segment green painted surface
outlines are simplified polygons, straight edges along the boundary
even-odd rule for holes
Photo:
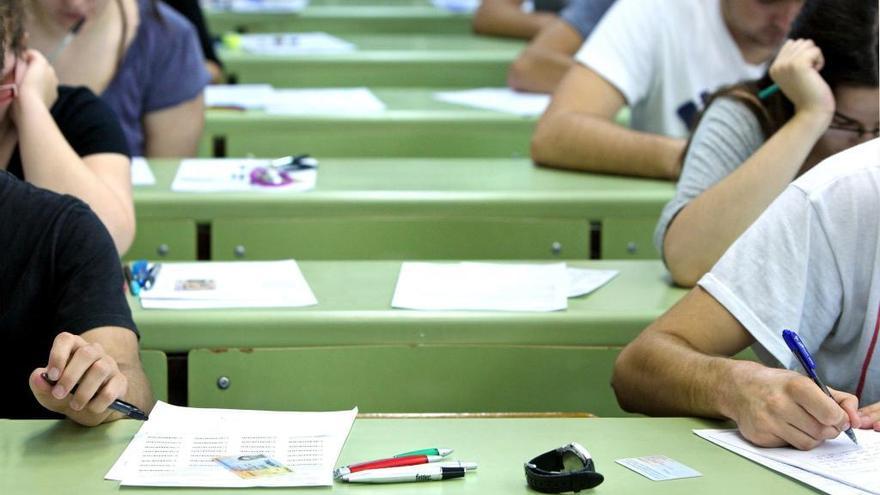
[[[362,34],[344,33],[337,36],[356,45],[358,50],[349,53],[318,55],[266,55],[249,53],[238,49],[221,49],[218,54],[224,62],[226,73],[241,83],[268,83],[280,87],[336,87],[359,86],[414,87],[438,87],[461,88],[488,86],[505,87],[508,67],[525,45],[523,41],[475,36],[471,34]]]
[[[333,487],[306,489],[310,493],[355,493],[362,494],[413,493],[437,495],[486,495],[535,494],[525,484],[522,463],[541,453],[575,440],[589,449],[598,471],[605,475],[605,483],[588,492],[592,494],[639,495],[647,493],[658,495],[773,493],[794,495],[816,493],[803,485],[703,440],[692,433],[694,428],[715,428],[726,426],[716,422],[676,418],[599,418],[593,419],[397,419],[356,420],[337,464],[342,465],[382,457],[419,447],[435,445],[454,448],[456,459],[479,462],[479,469],[462,480],[414,485],[355,485],[335,483]],[[68,493],[74,486],[77,492],[97,495],[124,492],[128,494],[217,494],[217,489],[151,488],[124,487],[121,491],[118,483],[104,480],[104,475],[128,444],[140,425],[134,421],[120,421],[94,428],[81,428],[68,421],[22,421],[0,420],[0,472],[15,474],[0,477],[0,492],[9,494],[42,493]],[[652,481],[615,463],[616,459],[657,454],[666,455],[702,473],[702,477],[660,482]],[[267,489],[237,489],[236,494],[267,493]]]
[[[291,257],[304,260],[386,259],[585,259],[589,257],[589,223],[583,219],[484,217],[471,219],[442,213],[420,216],[403,211],[394,216],[368,216],[361,214],[346,217],[324,218],[279,219],[267,220],[258,218],[234,220],[216,219],[212,225],[212,258],[216,260],[261,260]]]
[[[142,219],[136,212],[137,220],[137,230],[134,242],[124,257],[125,261],[144,258],[154,260],[196,260],[196,226],[193,220],[187,219],[164,218]],[[181,212],[168,212],[174,214],[178,214]]]
[[[141,332],[141,347],[181,353],[200,348],[266,348],[314,346],[466,344],[487,344],[621,348],[680,298],[686,291],[669,286],[668,276],[660,261],[602,261],[569,263],[570,266],[621,270],[617,277],[591,295],[570,299],[568,310],[548,313],[523,313],[476,311],[417,311],[393,309],[390,305],[401,262],[383,261],[299,262],[300,268],[320,304],[302,308],[203,310],[144,310],[132,299],[133,316]]]
[[[659,259],[659,254],[653,243],[653,235],[659,215],[652,215],[645,218],[622,218],[606,217],[601,220],[601,258],[606,259]]]
[[[323,31],[332,33],[387,34],[419,33],[424,34],[468,34],[471,30],[471,16],[452,13],[427,5],[317,5],[313,2],[301,13],[242,13],[211,11],[206,11],[206,19],[211,32],[219,34],[232,31],[243,32],[302,32]]]
[[[526,157],[536,119],[467,107],[439,101],[433,98],[434,89],[418,88],[376,88],[372,91],[386,106],[386,110],[375,114],[325,115],[270,115],[262,111],[209,110],[206,114],[206,123],[200,151],[201,156],[213,155],[212,144],[218,137],[226,140],[226,157],[282,155],[305,152],[322,157]]]
[[[188,394],[189,406],[281,410],[338,410],[356,407],[363,413],[464,412],[589,412],[603,417],[623,415],[609,386],[611,371],[619,349],[573,347],[502,346],[364,346],[229,350],[225,351],[195,350],[188,354]],[[222,389],[217,385],[220,376],[228,379],[228,388]],[[271,395],[265,392],[266,383],[274,383]]]
[[[146,375],[150,382],[154,397],[158,400],[167,401],[168,393],[168,374],[167,357],[164,352],[153,350],[142,350],[140,353],[141,363]]]

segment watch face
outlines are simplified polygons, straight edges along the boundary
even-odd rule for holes
[[[562,463],[564,467],[562,472],[571,472],[580,471],[585,468],[585,464],[582,458],[575,452],[570,450],[565,450],[562,455]]]

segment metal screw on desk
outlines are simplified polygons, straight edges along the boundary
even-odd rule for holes
[[[629,254],[634,254],[637,252],[638,248],[637,243],[632,241],[631,241],[627,243],[626,249]]]
[[[228,389],[230,385],[230,380],[229,378],[225,376],[220,376],[217,381],[217,385],[219,389],[224,390]]]
[[[246,250],[244,245],[236,245],[234,249],[233,253],[235,257],[239,258],[243,258],[245,256]]]
[[[170,250],[169,246],[167,244],[163,243],[158,246],[156,250],[158,255],[158,256],[163,257],[167,256]]]
[[[557,241],[558,242],[553,242],[551,245],[551,253],[556,256],[557,256],[561,253],[562,249],[562,247],[561,243]]]

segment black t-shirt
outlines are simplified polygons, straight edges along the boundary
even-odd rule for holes
[[[70,196],[62,196],[21,181],[6,172],[0,172],[0,277],[0,372],[4,385],[3,399],[0,403],[0,417],[19,418],[50,418],[59,416],[42,408],[33,396],[28,383],[30,373],[36,368],[45,366],[55,336],[63,330],[77,335],[96,327],[111,326],[126,328],[137,333],[123,290],[123,278],[117,252],[108,231],[86,204]]]
[[[61,132],[78,156],[82,157],[99,153],[117,153],[130,156],[129,148],[118,118],[111,108],[86,87],[59,86],[57,99],[51,108],[50,112]],[[21,179],[25,179],[18,146],[16,146],[6,170]]]

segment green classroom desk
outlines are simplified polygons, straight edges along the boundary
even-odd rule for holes
[[[210,226],[211,260],[296,258],[316,260],[377,259],[587,259],[593,253],[604,259],[657,258],[651,239],[658,214],[675,191],[670,182],[596,175],[535,167],[528,159],[322,159],[316,189],[307,193],[277,194],[237,193],[177,193],[169,191],[178,161],[151,161],[157,185],[135,188],[134,197],[138,223],[137,238],[127,258],[172,259],[195,259],[197,224]]]
[[[363,34],[343,33],[338,36],[357,45],[358,50],[350,53],[326,55],[258,55],[231,49],[220,49],[218,55],[224,62],[226,73],[240,83],[268,83],[278,87],[343,87],[358,86],[467,88],[488,86],[505,87],[508,67],[526,44],[520,40],[480,37],[470,34],[459,35],[429,34]]]
[[[357,493],[363,495],[395,493],[414,493],[434,495],[486,495],[535,494],[525,484],[523,464],[534,456],[572,441],[577,441],[589,450],[599,471],[605,476],[604,484],[584,493],[624,495],[637,494],[671,495],[692,494],[736,495],[753,493],[808,494],[816,492],[801,484],[697,437],[691,430],[724,426],[710,421],[676,418],[574,419],[357,419],[336,465],[342,465],[421,447],[437,445],[454,448],[456,459],[479,462],[479,469],[464,479],[419,484],[377,485],[351,485],[337,482],[332,488],[272,489],[271,493]],[[117,482],[103,480],[104,476],[135,434],[139,425],[133,421],[121,421],[93,428],[81,428],[67,421],[35,420],[0,420],[0,470],[7,475],[0,477],[0,492],[9,494],[78,492],[98,495],[107,493],[150,494],[216,494],[218,489],[119,487]],[[666,455],[702,473],[702,477],[658,482],[652,481],[615,463],[616,459],[656,454]],[[267,489],[235,489],[235,494],[268,493]]]
[[[427,4],[417,5],[318,5],[313,2],[300,13],[245,13],[211,10],[205,11],[207,24],[213,33],[221,34],[227,32],[303,32],[322,31],[337,34],[349,33],[368,34],[401,34],[410,33],[433,34],[467,34],[471,32],[471,16],[467,14],[452,13]]]
[[[259,110],[241,111],[211,109],[206,112],[206,121],[200,156],[275,156],[306,152],[320,157],[529,157],[529,144],[537,118],[520,116],[462,106],[434,100],[435,89],[419,88],[374,88],[373,92],[386,106],[386,110],[375,114],[327,115],[271,115]],[[222,143],[222,150],[217,150],[218,143]]]
[[[683,289],[670,287],[663,267],[656,261],[577,262],[572,266],[619,269],[619,276],[589,296],[571,299],[567,311],[547,313],[407,311],[390,307],[400,262],[301,262],[299,266],[320,304],[309,308],[202,310],[144,310],[132,299],[133,316],[141,332],[141,347],[188,355],[188,404],[206,407],[236,407],[262,409],[325,409],[353,407],[348,401],[354,396],[364,412],[413,412],[584,411],[603,416],[624,416],[609,386],[613,364],[621,348],[683,295]],[[436,363],[442,373],[424,373],[425,363]],[[272,395],[262,393],[262,383],[277,382]],[[320,379],[299,379],[309,375],[322,368]],[[547,376],[559,377],[548,384]]]

